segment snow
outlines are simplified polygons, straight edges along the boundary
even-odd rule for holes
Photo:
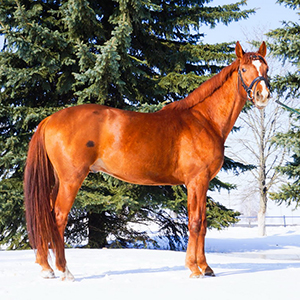
[[[185,253],[162,250],[132,249],[67,249],[66,253],[69,268],[75,277],[75,282],[63,282],[59,280],[59,272],[55,272],[58,278],[45,280],[39,277],[40,267],[34,263],[34,252],[30,250],[22,251],[0,251],[0,300],[31,299],[163,299],[187,299],[191,297],[199,299],[262,299],[300,299],[300,289],[298,285],[300,272],[300,226],[290,226],[288,227],[267,227],[267,237],[257,237],[257,228],[249,228],[233,227],[220,231],[212,230],[208,231],[206,241],[207,261],[216,273],[216,277],[208,277],[197,279],[189,279],[190,271],[184,267]]]

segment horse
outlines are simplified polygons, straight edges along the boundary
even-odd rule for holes
[[[36,253],[36,262],[42,266],[41,275],[45,278],[55,278],[53,269],[49,265],[48,258],[50,249],[54,252],[56,268],[62,272],[61,279],[72,281],[74,277],[67,267],[64,249],[64,233],[69,213],[78,191],[89,172],[103,172],[126,182],[143,185],[183,185],[187,187],[188,198],[187,202],[189,238],[186,254],[186,265],[191,271],[190,277],[216,276],[206,261],[204,245],[207,226],[206,211],[206,196],[209,184],[222,167],[224,156],[224,143],[248,98],[257,108],[262,109],[267,105],[270,95],[267,76],[268,66],[266,60],[266,45],[263,41],[257,52],[245,52],[238,41],[235,47],[236,60],[217,74],[202,84],[184,99],[170,103],[154,113],[143,113],[123,110],[95,104],[84,104],[63,109],[42,120],[30,141],[24,175],[24,192],[27,226],[30,244]]]

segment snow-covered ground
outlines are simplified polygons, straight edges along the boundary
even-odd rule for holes
[[[206,240],[207,260],[216,273],[216,277],[208,277],[197,279],[189,279],[190,271],[184,268],[185,253],[161,250],[125,249],[101,249],[97,250],[81,249],[70,249],[66,250],[69,268],[76,278],[75,282],[61,282],[59,278],[46,280],[39,277],[40,267],[34,263],[34,251],[0,251],[0,300],[33,299],[50,299],[54,300],[69,299],[188,299],[192,297],[196,299],[244,299],[254,299],[291,300],[300,298],[300,227],[290,227],[268,227],[268,237],[257,237],[257,228],[248,228],[232,227],[219,232],[215,230],[208,231]]]

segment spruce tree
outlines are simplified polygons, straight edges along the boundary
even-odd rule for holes
[[[282,62],[289,61],[295,69],[290,71],[285,76],[278,76],[274,78],[274,86],[279,95],[286,98],[300,98],[300,76],[299,78],[300,62],[299,58],[300,56],[300,26],[298,23],[290,22],[284,22],[282,27],[272,31],[268,34],[272,39],[271,50]],[[283,203],[297,207],[300,205],[300,190],[299,186],[300,180],[300,116],[294,113],[291,129],[287,132],[278,134],[274,139],[274,143],[281,147],[288,149],[291,156],[290,160],[285,166],[279,167],[280,172],[289,178],[289,182],[281,186],[279,192],[271,194],[271,198],[275,200],[280,204]],[[299,10],[300,6],[299,1],[293,0],[280,0],[279,3],[288,7],[294,10]]]
[[[4,44],[0,56],[0,218],[0,242],[8,244],[11,249],[26,247],[28,243],[26,235],[22,201],[22,181],[28,143],[38,123],[47,116],[65,107],[86,103],[97,103],[125,109],[152,111],[160,108],[167,102],[181,99],[234,59],[232,43],[210,45],[204,43],[204,34],[201,30],[202,23],[214,27],[219,21],[226,24],[249,16],[254,10],[240,10],[246,1],[216,7],[208,6],[206,0],[185,1],[131,0],[98,1],[76,0],[61,1],[41,0],[7,0],[0,3],[0,34],[4,36]],[[124,245],[129,241],[146,238],[127,226],[128,222],[137,222],[156,219],[162,229],[169,236],[171,245],[178,236],[186,233],[186,223],[170,219],[166,209],[175,212],[180,216],[186,213],[186,194],[183,187],[145,187],[126,184],[101,174],[91,174],[85,181],[78,195],[75,206],[71,213],[68,240],[78,242],[88,235],[91,246],[99,247],[105,245],[108,234],[115,233],[116,245]],[[235,221],[236,214],[209,200],[208,214],[211,226],[221,227]],[[211,188],[233,188],[215,179]]]

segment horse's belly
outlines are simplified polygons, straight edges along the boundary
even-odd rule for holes
[[[183,183],[171,173],[173,172],[166,172],[166,169],[162,170],[154,168],[150,166],[146,166],[142,168],[131,161],[126,167],[118,161],[106,163],[99,157],[90,168],[91,172],[102,172],[110,175],[123,181],[135,184],[146,185],[177,185]]]

